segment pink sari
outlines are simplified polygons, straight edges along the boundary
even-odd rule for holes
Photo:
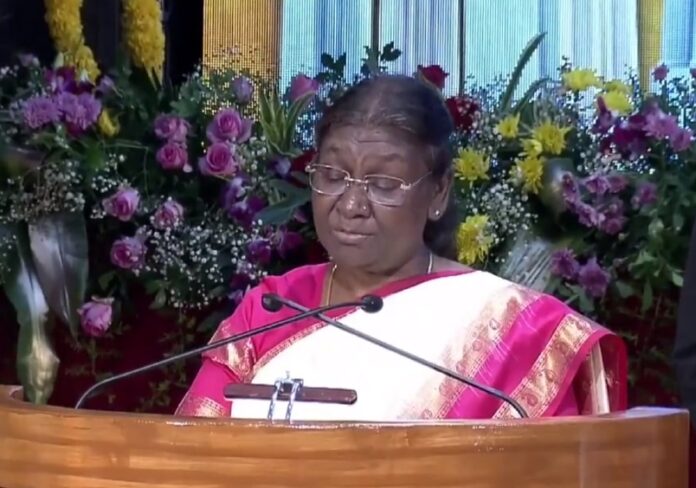
[[[517,400],[532,417],[603,413],[626,408],[627,357],[623,342],[615,335],[578,314],[554,298],[508,282],[485,272],[442,272],[396,281],[374,292],[385,300],[385,309],[369,316],[361,311],[335,311],[329,315],[389,342],[405,341],[397,345],[487,385],[498,388]],[[252,408],[241,405],[249,400],[226,401],[222,390],[228,383],[271,383],[292,367],[293,376],[303,378],[308,386],[354,387],[365,408],[337,410],[307,410],[307,419],[380,420],[488,418],[515,417],[516,413],[505,403],[420,366],[401,362],[373,346],[350,341],[351,336],[311,318],[207,353],[198,375],[176,411],[178,415],[191,416],[263,418],[268,403]],[[233,315],[221,323],[212,341],[247,331],[297,313],[287,309],[272,313],[261,307],[261,296],[271,291],[309,307],[319,306],[329,266],[325,264],[301,267],[278,277],[270,277],[249,292]],[[391,392],[383,386],[393,378],[398,384],[401,373],[401,388]],[[342,360],[341,353],[352,348]],[[357,362],[345,358],[361,358]]]

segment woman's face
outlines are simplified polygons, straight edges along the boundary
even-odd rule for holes
[[[349,185],[343,195],[333,196],[312,192],[312,202],[315,225],[319,239],[335,263],[342,267],[356,268],[375,273],[393,273],[418,256],[424,247],[423,233],[427,220],[437,218],[437,212],[444,213],[452,177],[447,175],[437,182],[428,176],[427,155],[425,150],[405,141],[404,134],[394,130],[347,126],[332,128],[320,147],[316,164],[344,170],[353,178],[362,179],[369,175],[382,175],[400,178],[408,184],[421,180],[404,193],[403,203],[398,206],[381,205],[370,200],[364,186],[359,184]]]

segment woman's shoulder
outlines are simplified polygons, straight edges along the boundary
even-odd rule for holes
[[[248,291],[245,297],[253,297],[267,293],[276,293],[294,300],[305,298],[322,288],[328,267],[327,263],[305,265],[294,268],[282,274],[276,275],[269,275],[265,277],[255,286]]]

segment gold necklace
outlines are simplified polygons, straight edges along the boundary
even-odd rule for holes
[[[323,306],[329,305],[331,300],[334,277],[337,267],[338,266],[334,263],[330,272],[329,280],[327,288],[326,295]],[[430,252],[429,255],[428,265],[427,269],[426,274],[431,274],[433,269],[434,263],[434,257],[432,252]]]

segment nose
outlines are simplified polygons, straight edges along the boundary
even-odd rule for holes
[[[367,191],[364,184],[357,183],[353,183],[348,185],[345,191],[340,197],[337,203],[337,207],[341,215],[345,218],[352,218],[369,217],[371,213],[371,205],[367,195]]]

